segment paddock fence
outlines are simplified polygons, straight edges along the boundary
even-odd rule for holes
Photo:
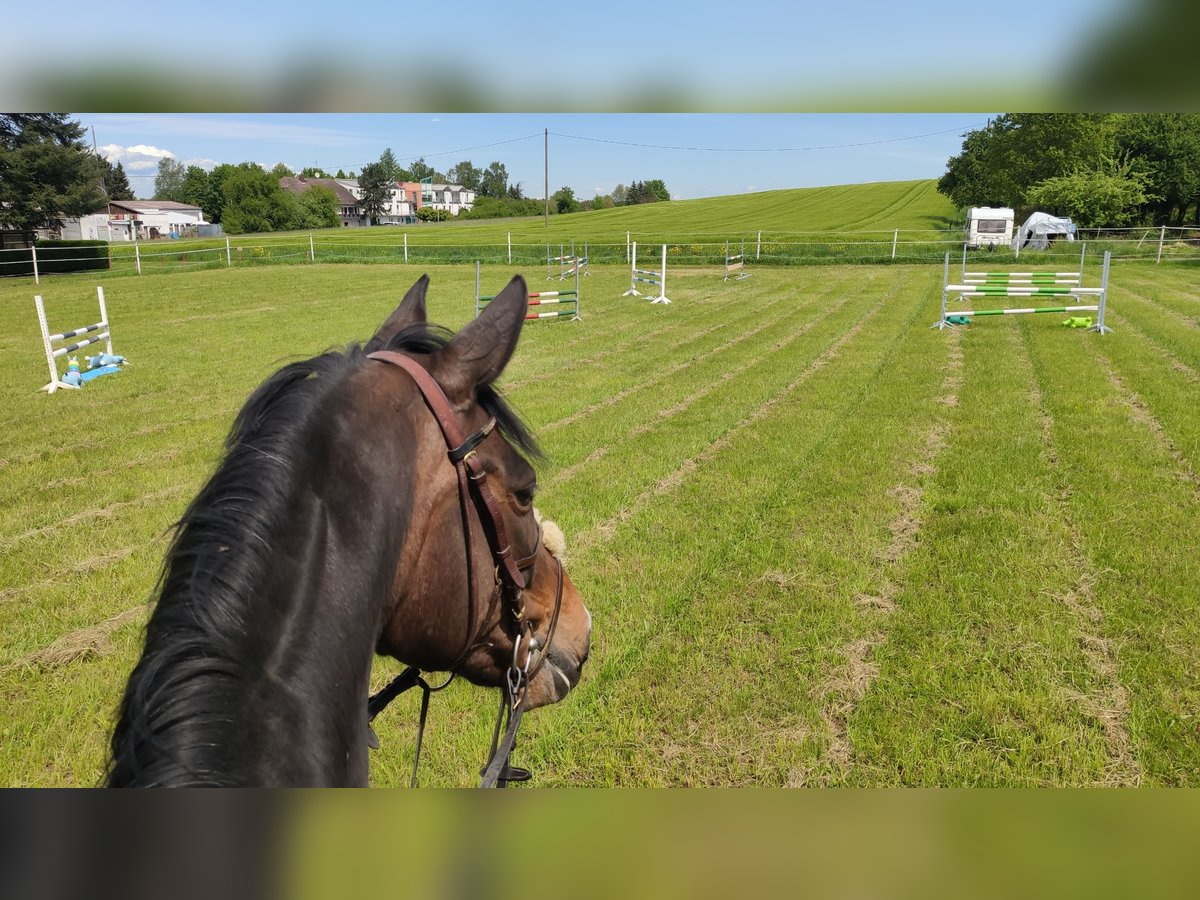
[[[421,265],[502,264],[530,268],[546,266],[547,235],[533,232],[503,234],[503,240],[469,241],[463,233],[441,233],[426,227],[412,232],[389,228],[354,234],[296,233],[149,243],[114,242],[109,245],[108,275],[138,275],[209,269],[279,265],[412,263]],[[667,230],[627,232],[620,237],[581,234],[575,239],[587,242],[590,265],[629,265],[631,244],[667,245],[668,264],[674,267],[711,267],[718,276],[725,270],[727,244],[745,245],[745,262],[756,266],[920,264],[939,264],[947,251],[962,252],[963,237],[960,229],[794,232],[734,229],[726,231],[684,232]],[[1078,240],[1087,242],[1087,256],[1099,259],[1107,250],[1115,261],[1200,262],[1200,228],[1154,227],[1079,230]],[[982,249],[970,252],[970,257],[996,265],[1034,259],[1047,266],[1059,258],[1079,260],[1079,242],[1059,242],[1044,250]],[[12,248],[0,250],[0,277],[32,277],[35,282],[50,274],[36,264],[44,248]],[[59,252],[53,257],[59,265],[73,260]],[[557,233],[549,240],[557,246],[562,236]],[[81,256],[79,262],[96,260]]]

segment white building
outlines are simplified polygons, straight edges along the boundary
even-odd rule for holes
[[[76,222],[72,231],[78,229],[80,237],[111,240],[150,240],[161,238],[196,236],[199,226],[207,225],[200,207],[179,202],[160,200],[122,200],[109,202],[107,213],[99,213],[84,217]],[[64,223],[63,239],[73,236],[67,233],[67,225]]]
[[[448,211],[452,215],[456,215],[463,210],[471,210],[476,198],[475,192],[460,185],[448,184],[431,184],[431,199],[423,199],[421,205]]]

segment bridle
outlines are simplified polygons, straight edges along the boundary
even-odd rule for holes
[[[433,688],[425,681],[419,668],[410,666],[367,701],[369,723],[396,697],[412,687],[420,686],[423,693],[411,784],[416,787],[416,776],[430,695],[447,687],[455,676],[455,671],[476,647],[475,604],[471,595],[475,585],[474,558],[470,509],[473,505],[495,562],[495,585],[485,609],[491,609],[499,594],[502,621],[506,614],[514,632],[512,661],[506,673],[489,756],[481,775],[481,787],[506,786],[509,781],[525,781],[531,777],[529,771],[510,766],[509,760],[527,698],[529,684],[546,659],[558,621],[563,592],[563,568],[557,556],[557,583],[555,603],[545,642],[541,643],[525,614],[524,591],[531,583],[533,567],[541,547],[541,525],[531,556],[514,560],[499,505],[486,480],[486,473],[476,451],[496,426],[495,417],[473,434],[465,436],[447,396],[426,369],[412,358],[393,351],[379,351],[368,354],[368,358],[398,366],[411,376],[438,423],[457,476],[460,511],[466,549],[468,597],[468,626],[465,646],[449,670],[447,681]],[[371,747],[378,746],[372,729]],[[527,648],[521,660],[521,646]]]

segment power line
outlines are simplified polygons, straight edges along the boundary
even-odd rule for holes
[[[461,153],[529,140],[544,136],[536,133],[519,137],[456,149],[398,157],[399,160],[408,162],[445,155]],[[323,170],[338,169],[347,170],[361,169],[362,167],[378,160],[374,160],[367,163],[336,165],[318,165],[314,163],[313,168],[319,168]],[[127,173],[128,178],[156,178],[158,174],[131,174]]]
[[[771,148],[699,147],[650,144],[565,134],[551,132],[554,136],[568,139],[651,149],[702,152],[754,153],[797,152],[843,149],[892,143],[957,132],[981,127],[987,123],[976,124],[920,134],[901,137],[852,143],[801,147],[777,147]]]

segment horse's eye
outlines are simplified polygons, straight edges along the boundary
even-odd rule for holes
[[[523,507],[527,507],[532,504],[535,491],[536,490],[532,487],[514,491],[513,495],[518,504]]]

